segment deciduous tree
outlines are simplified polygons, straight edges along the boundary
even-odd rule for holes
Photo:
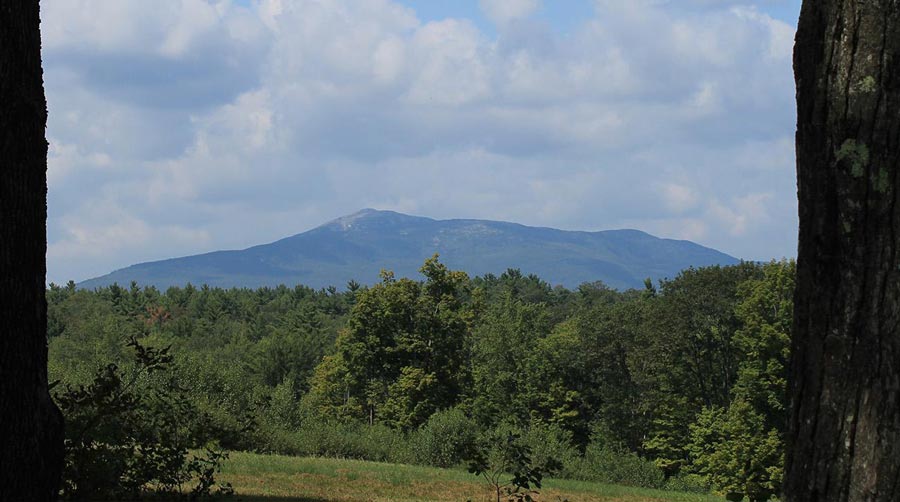
[[[896,0],[808,0],[803,2],[794,55],[798,113],[797,138],[797,166],[800,226],[791,367],[789,372],[790,416],[786,470],[786,501],[900,501],[900,261],[900,61],[900,3]]]

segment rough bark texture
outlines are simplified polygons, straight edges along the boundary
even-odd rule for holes
[[[48,394],[47,374],[45,274],[46,270],[46,178],[47,144],[45,139],[46,109],[42,77],[38,2],[34,0],[1,0],[0,5],[0,501],[35,501],[56,500],[62,465],[62,417]]]
[[[804,0],[794,54],[798,109],[797,162],[800,227],[794,333],[790,374],[790,417],[785,489],[787,501],[900,501],[900,280],[898,241],[900,234],[900,78],[900,0]]]

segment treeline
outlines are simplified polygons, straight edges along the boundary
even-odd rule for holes
[[[754,500],[765,500],[780,488],[785,416],[785,385],[795,268],[789,261],[694,269],[642,289],[620,292],[594,282],[569,291],[515,270],[474,278],[449,270],[434,257],[423,265],[424,282],[400,278],[384,271],[381,283],[367,288],[351,282],[344,291],[286,287],[230,290],[189,286],[160,292],[153,288],[111,286],[93,291],[51,285],[48,294],[50,377],[69,385],[89,383],[99,368],[114,362],[127,368],[130,358],[126,342],[133,337],[147,347],[168,348],[174,359],[171,370],[222,448],[352,457],[447,466],[459,464],[480,436],[510,430],[538,456],[560,460],[562,476],[650,486],[744,494]]]

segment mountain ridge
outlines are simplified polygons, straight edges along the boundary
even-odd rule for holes
[[[79,287],[94,288],[114,283],[127,284],[132,281],[161,288],[189,283],[225,287],[252,287],[302,284],[313,287],[342,286],[352,279],[364,284],[376,283],[381,269],[393,270],[398,277],[420,277],[417,272],[424,260],[437,252],[449,268],[467,271],[470,275],[498,274],[510,268],[518,268],[524,273],[533,273],[552,284],[572,288],[582,283],[600,280],[617,289],[641,287],[645,278],[658,279],[675,276],[679,271],[690,266],[725,265],[737,263],[737,259],[719,251],[685,240],[663,239],[636,229],[605,230],[592,232],[528,226],[512,222],[472,219],[441,220],[389,211],[368,208],[329,221],[309,230],[268,243],[237,250],[224,250],[136,264],[79,283]]]

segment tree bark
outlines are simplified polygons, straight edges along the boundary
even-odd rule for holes
[[[57,499],[63,459],[62,417],[49,396],[47,377],[46,317],[45,279],[46,271],[46,192],[47,145],[45,133],[47,115],[42,76],[38,2],[34,0],[3,0],[0,4],[0,312],[0,501],[30,501],[53,500]]]
[[[802,7],[794,54],[798,112],[796,143],[800,229],[794,327],[789,384],[791,406],[786,463],[785,499],[789,501],[900,501],[900,266],[897,241],[900,236],[900,74],[900,0],[805,0]]]

